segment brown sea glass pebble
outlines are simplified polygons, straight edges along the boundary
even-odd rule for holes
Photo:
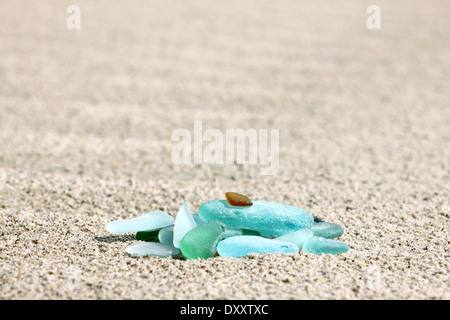
[[[252,201],[246,196],[238,193],[232,192],[227,192],[225,195],[230,205],[235,206],[249,206],[253,205]]]

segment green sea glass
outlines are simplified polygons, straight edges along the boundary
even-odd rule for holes
[[[180,249],[184,256],[189,259],[195,259],[199,258],[204,259],[215,256],[217,249],[217,245],[225,236],[226,229],[224,224],[219,222],[206,222],[188,231],[181,240],[180,245]]]
[[[138,240],[150,242],[159,242],[159,240],[158,235],[160,230],[154,230],[150,231],[140,231],[136,233],[136,239]]]

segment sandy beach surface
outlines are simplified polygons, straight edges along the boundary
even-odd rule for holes
[[[450,3],[446,1],[267,1],[86,1],[14,1],[0,1],[0,299],[449,299],[450,97]],[[162,210],[174,216],[184,200],[195,214],[203,202],[223,198],[226,191],[242,192],[254,200],[267,200],[304,208],[328,221],[342,225],[345,231],[340,240],[350,245],[348,253],[337,255],[290,254],[252,255],[245,258],[212,258],[204,260],[128,256],[124,248],[135,241],[134,234],[111,235],[106,229],[106,222],[135,217],[151,210]],[[279,172],[274,175],[261,175],[264,164],[175,164],[171,156],[175,144],[170,135],[178,128],[194,133],[194,121],[202,121],[203,130],[252,129],[279,129]],[[370,30],[366,25],[368,5],[376,4],[380,7],[381,29]],[[80,7],[81,29],[68,29],[66,8],[74,3]]]

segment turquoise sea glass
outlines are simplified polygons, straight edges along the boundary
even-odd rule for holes
[[[158,238],[160,243],[170,244],[173,245],[173,241],[174,225],[172,225],[163,228],[159,230],[158,234]]]
[[[304,242],[305,242],[313,237],[313,232],[309,229],[304,228],[306,229],[301,229],[297,231],[283,235],[272,240],[279,241],[283,241],[292,243],[297,246],[299,250],[302,248]]]
[[[295,253],[299,250],[297,246],[289,242],[277,241],[262,237],[256,236],[235,236],[220,241],[217,247],[217,251],[221,257],[244,257],[251,253],[255,253],[259,254],[266,253]]]
[[[349,249],[348,245],[342,242],[337,240],[333,240],[315,236],[304,243],[301,250],[305,253],[324,254],[339,254],[347,252]]]
[[[326,238],[331,239],[335,238],[339,238],[344,232],[343,228],[340,225],[332,223],[324,222],[317,222],[319,223],[314,223],[311,229],[314,235],[314,236]]]
[[[247,207],[231,206],[227,200],[214,200],[202,204],[198,210],[200,218],[205,221],[219,221],[223,223],[228,227],[248,229],[260,232],[261,236],[268,237],[272,235],[279,236],[305,228],[311,228],[314,221],[313,216],[309,211],[295,207],[273,202],[261,201],[253,201],[253,205]]]

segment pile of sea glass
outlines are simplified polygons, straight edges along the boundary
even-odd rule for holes
[[[273,202],[261,201],[252,201],[246,196],[238,193],[228,192],[225,200],[215,200],[204,203],[198,208],[198,214],[192,214],[188,204],[184,201],[175,218],[162,211],[152,211],[136,218],[112,221],[107,224],[107,230],[112,233],[124,233],[135,232],[138,242],[129,245],[125,250],[132,256],[156,256],[160,257],[179,256],[189,259],[205,259],[216,256],[231,257],[243,257],[251,253],[261,254],[270,253],[295,253],[300,251],[317,254],[338,254],[347,252],[349,248],[345,243],[334,239],[340,237],[343,233],[343,229],[339,224],[330,223],[312,215],[309,211],[288,205]]]

